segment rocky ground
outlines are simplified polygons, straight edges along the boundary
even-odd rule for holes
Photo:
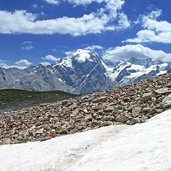
[[[132,125],[138,123],[143,123],[148,119],[161,112],[171,107],[171,74],[165,74],[150,79],[133,84],[114,89],[115,90],[108,90],[104,92],[100,92],[84,96],[66,100],[54,103],[44,104],[35,107],[23,109],[23,110],[12,112],[7,112],[0,116],[0,144],[7,144],[20,143],[29,141],[46,140],[60,135],[67,134],[84,131],[90,129],[116,124],[125,124]]]

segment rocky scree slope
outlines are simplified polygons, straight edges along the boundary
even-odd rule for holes
[[[143,123],[148,119],[161,112],[171,107],[171,74],[165,74],[155,77],[142,81],[111,90],[87,95],[54,103],[48,104],[43,104],[36,107],[28,108],[24,109],[20,111],[11,112],[7,112],[0,116],[0,144],[20,143],[30,141],[41,141],[49,139],[61,135],[74,133],[110,125],[121,124],[126,124],[130,125],[138,123]]]

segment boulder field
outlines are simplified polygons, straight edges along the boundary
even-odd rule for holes
[[[111,125],[124,124],[132,125],[138,123],[143,123],[148,119],[170,108],[171,108],[171,74],[164,74],[159,76],[135,83],[114,89],[111,89],[103,92],[99,92],[65,100],[54,103],[42,104],[38,106],[23,109],[19,111],[10,112],[6,112],[0,115],[0,144],[10,144],[21,143],[31,141],[43,141],[61,135],[74,133]]]

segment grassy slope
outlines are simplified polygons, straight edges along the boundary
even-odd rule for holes
[[[5,90],[0,90],[0,113],[6,111],[16,110],[21,109],[27,107],[29,107],[43,103],[55,102],[61,100],[67,99],[73,97],[77,96],[75,95],[74,95],[66,93],[59,91],[38,92],[33,92],[22,90],[11,89],[7,90],[7,89]]]

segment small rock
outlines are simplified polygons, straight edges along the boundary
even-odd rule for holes
[[[81,99],[85,102],[91,102],[93,99],[93,97],[90,97],[88,94],[87,96],[83,96]]]
[[[40,139],[40,141],[45,141],[51,138],[52,137],[42,137],[38,139]]]
[[[140,123],[144,123],[146,120],[147,119],[143,116],[138,119],[140,119]]]
[[[60,128],[61,127],[61,123],[59,122],[56,123],[52,126],[55,128]]]
[[[34,124],[29,130],[31,131],[35,129],[36,127]]]
[[[12,141],[8,138],[4,138],[3,140],[3,144],[10,144],[11,142]]]
[[[89,99],[89,96],[87,95],[81,97],[82,100]]]
[[[128,119],[129,121],[129,117],[121,115],[118,115],[115,120],[118,122],[120,122],[125,123]]]
[[[92,124],[93,126],[97,126],[100,125],[100,121],[94,120],[93,119]]]
[[[88,113],[88,110],[86,109],[83,110],[84,113]]]
[[[131,100],[130,99],[129,97],[124,97],[123,100],[123,102],[127,102]]]
[[[128,124],[131,125],[133,125],[137,123],[140,123],[140,119],[138,118],[132,118],[129,122]]]
[[[56,117],[57,115],[57,113],[50,113],[49,115],[52,117]]]
[[[44,128],[42,128],[38,130],[34,133],[38,134],[42,134],[44,130]]]
[[[69,105],[69,108],[74,110],[75,109],[78,107],[77,103],[73,103],[70,107]]]
[[[107,97],[105,96],[103,96],[97,99],[99,102],[106,102],[107,101]]]
[[[142,112],[146,113],[146,112],[150,111],[150,108],[148,107],[146,107],[142,109]]]
[[[92,116],[90,114],[85,116],[85,121],[88,122],[92,120]]]
[[[133,107],[132,112],[132,116],[135,117],[139,116],[140,113],[142,109],[141,107]]]
[[[168,95],[168,96],[163,99],[162,103],[161,103],[163,108],[166,109],[171,108],[171,94]]]
[[[75,109],[71,114],[70,116],[72,117],[76,117],[79,113],[79,109]]]
[[[143,102],[147,102],[147,101],[151,100],[152,94],[153,93],[144,93],[142,96],[142,100]]]
[[[104,112],[112,112],[114,109],[115,108],[111,106],[107,106],[104,110]]]
[[[154,92],[158,94],[163,94],[170,93],[171,91],[171,90],[168,89],[170,88],[165,87],[167,88],[163,88],[155,90]]]
[[[68,103],[68,101],[66,100],[64,100],[60,103],[63,105],[69,104]]]

